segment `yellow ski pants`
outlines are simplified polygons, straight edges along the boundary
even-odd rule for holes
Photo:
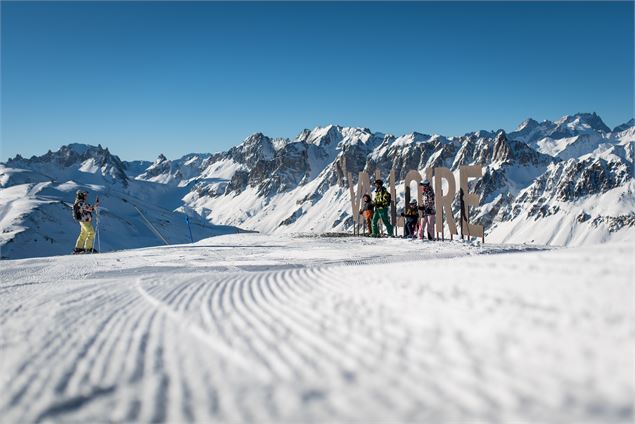
[[[91,222],[86,222],[80,221],[81,230],[79,236],[76,243],[76,249],[83,249],[87,250],[92,249],[95,237],[95,231],[93,227]]]

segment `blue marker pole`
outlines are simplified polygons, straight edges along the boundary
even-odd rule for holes
[[[193,242],[193,238],[190,225],[189,217],[186,215],[185,219],[188,226],[189,233],[192,244]]]

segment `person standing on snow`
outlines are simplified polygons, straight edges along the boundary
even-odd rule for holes
[[[422,205],[419,206],[419,210],[423,211],[422,223],[419,229],[419,239],[424,239],[424,230],[427,230],[427,234],[428,240],[434,240],[434,227],[436,211],[435,208],[435,195],[430,183],[428,180],[424,180],[420,185],[422,192]]]
[[[405,207],[404,212],[400,214],[405,218],[404,229],[404,238],[409,237],[409,236],[414,238],[416,236],[415,229],[417,222],[419,216],[417,208],[417,203],[416,199],[412,199],[409,204]]]
[[[390,206],[391,198],[390,194],[383,185],[383,181],[380,179],[375,180],[375,187],[376,187],[374,200],[373,202],[375,209],[372,220],[372,237],[379,237],[377,224],[380,219],[382,220],[386,228],[387,234],[391,237],[393,237],[393,227],[388,216],[388,207]]]
[[[87,201],[87,192],[78,190],[76,194],[76,199],[73,206],[73,216],[79,223],[81,228],[79,236],[76,242],[75,248],[73,252],[74,254],[81,253],[98,253],[93,249],[93,245],[95,237],[95,231],[92,224],[92,213],[99,205],[99,199],[92,207]]]
[[[364,194],[362,199],[363,201],[362,207],[358,214],[363,216],[365,220],[366,228],[369,235],[371,232],[371,226],[372,226],[371,222],[374,212],[374,208],[370,194]]]

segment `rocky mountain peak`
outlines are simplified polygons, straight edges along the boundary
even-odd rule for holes
[[[518,126],[515,131],[531,130],[539,126],[540,124],[535,120],[531,118],[528,118],[519,125]]]
[[[539,123],[532,119],[527,119],[517,127],[517,129],[509,134],[510,139],[520,140],[539,150],[538,141],[548,138],[552,140],[557,140],[565,138],[569,138],[585,134],[592,134],[599,135],[609,133],[610,129],[595,112],[592,113],[577,113],[573,115],[565,115],[556,121],[545,120]]]
[[[503,131],[501,131],[496,134],[494,142],[493,157],[493,161],[500,162],[504,162],[510,158],[511,154],[511,149],[509,145],[506,133]]]
[[[325,127],[316,127],[311,131],[302,133],[300,141],[322,147],[336,147],[339,142],[344,138],[343,133],[343,127],[331,124]]]
[[[565,136],[572,136],[577,135],[573,132],[582,132],[590,130],[606,133],[610,132],[610,129],[595,112],[591,113],[577,113],[573,115],[566,115],[555,122],[556,128],[552,138],[558,138],[557,135],[561,133]]]
[[[613,132],[621,132],[626,130],[630,128],[635,126],[635,119],[632,118],[627,122],[617,126],[613,129]]]
[[[477,130],[479,131],[466,133],[465,136],[474,140],[480,138],[491,138],[495,137],[496,134],[494,132],[486,130]]]
[[[497,133],[495,137],[495,142],[498,143],[503,143],[507,141],[507,135],[505,131],[502,130],[498,132]]]
[[[250,135],[244,140],[243,144],[246,145],[250,145],[257,144],[268,138],[261,132],[257,132]]]
[[[41,156],[36,156],[26,159],[19,155],[14,158],[7,161],[7,164],[17,167],[23,167],[37,171],[47,175],[79,169],[83,172],[100,174],[105,176],[107,175],[117,180],[126,185],[128,179],[125,171],[126,167],[118,157],[111,154],[107,148],[105,149],[100,145],[96,146],[77,143],[70,144],[61,146],[59,150],[54,152],[50,150],[45,154]]]
[[[300,142],[305,142],[311,133],[311,130],[306,128],[305,128],[297,135],[295,139]]]
[[[230,150],[235,156],[236,161],[240,163],[245,162],[255,163],[256,161],[263,160],[272,160],[275,155],[275,151],[272,139],[266,136],[263,133],[259,132],[251,135],[244,140],[242,144],[233,149]]]

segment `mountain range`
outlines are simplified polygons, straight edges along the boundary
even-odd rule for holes
[[[353,223],[346,170],[351,173],[354,185],[361,170],[387,178],[391,169],[396,170],[398,207],[403,206],[403,180],[408,170],[444,166],[456,172],[461,165],[483,164],[483,178],[473,181],[470,188],[481,196],[480,206],[469,212],[472,220],[484,224],[487,242],[562,245],[581,245],[634,238],[635,234],[635,186],[633,178],[635,119],[610,130],[596,113],[579,113],[551,121],[525,120],[512,132],[479,130],[455,138],[416,132],[399,136],[358,128],[333,125],[302,130],[294,139],[272,138],[260,133],[253,134],[224,153],[193,153],[171,160],[161,154],[153,161],[122,161],[105,147],[73,144],[26,159],[19,155],[0,165],[0,246],[3,259],[60,254],[70,252],[77,230],[69,209],[76,190],[82,188],[101,198],[101,250],[190,242],[187,217],[195,240],[217,234],[241,231],[297,233],[318,233],[352,231]]]

